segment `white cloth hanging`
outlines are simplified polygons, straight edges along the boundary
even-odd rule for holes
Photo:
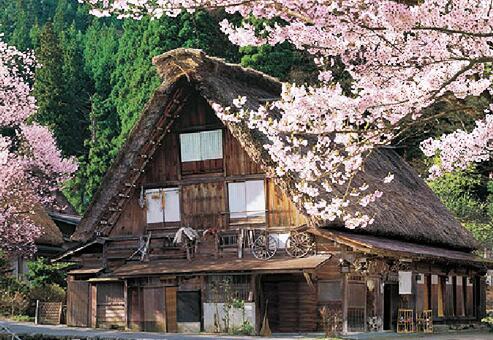
[[[191,241],[195,240],[199,238],[199,235],[195,229],[188,227],[181,227],[177,231],[173,240],[173,243],[177,244],[181,244],[185,242],[185,236],[187,239]]]

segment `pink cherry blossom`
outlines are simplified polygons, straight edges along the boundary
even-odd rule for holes
[[[35,223],[37,219],[33,217],[42,205],[50,200],[52,191],[57,187],[76,170],[75,160],[63,158],[55,143],[52,133],[45,127],[28,122],[28,118],[35,113],[36,107],[34,98],[31,94],[31,89],[27,80],[33,76],[32,70],[35,66],[34,57],[29,53],[23,53],[0,41],[0,250],[7,253],[30,254],[35,250],[35,240],[40,236],[42,226]]]

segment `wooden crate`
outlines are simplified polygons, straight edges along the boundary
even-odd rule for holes
[[[416,321],[416,328],[418,332],[429,333],[433,333],[433,315],[432,310],[425,310],[422,312],[417,314]]]
[[[36,308],[36,320],[35,320],[37,324],[43,324],[56,325],[60,324],[61,319],[62,307],[62,302],[43,302],[37,301]]]
[[[414,332],[414,311],[411,309],[399,309],[398,312],[397,329],[397,333],[410,333]]]

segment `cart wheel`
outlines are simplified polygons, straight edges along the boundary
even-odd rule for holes
[[[275,239],[270,235],[266,235],[262,234],[256,238],[254,242],[251,247],[252,253],[255,258],[264,260],[269,259],[274,256],[277,250],[277,243]]]
[[[297,258],[303,257],[307,255],[313,251],[313,247],[314,243],[312,235],[308,233],[304,232],[292,232],[286,242],[286,252],[291,256]]]

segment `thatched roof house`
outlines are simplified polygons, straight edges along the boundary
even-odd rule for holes
[[[240,96],[246,96],[249,109],[279,98],[282,83],[261,73],[209,57],[199,50],[178,49],[156,57],[154,63],[163,82],[155,92],[106,175],[72,238],[85,243],[58,258],[69,259],[81,266],[68,274],[67,321],[69,325],[96,327],[119,327],[164,332],[216,330],[217,303],[226,302],[226,294],[215,294],[223,281],[229,282],[235,295],[243,300],[250,311],[246,317],[258,332],[265,316],[274,332],[308,332],[321,330],[320,307],[325,306],[345,321],[333,326],[345,332],[368,330],[370,318],[382,321],[372,329],[396,330],[399,308],[408,308],[420,313],[431,310],[435,321],[479,320],[484,314],[484,305],[476,298],[484,292],[483,274],[491,263],[469,252],[476,248],[476,241],[450,213],[411,167],[391,149],[375,150],[367,160],[363,170],[354,180],[356,186],[364,182],[384,193],[377,202],[368,206],[366,212],[375,218],[373,225],[355,230],[345,229],[343,225],[307,215],[302,206],[295,206],[292,196],[297,194],[294,175],[277,178],[274,163],[264,146],[269,141],[260,131],[249,129],[246,124],[221,120],[212,108],[216,103],[227,108]],[[390,172],[395,179],[387,185],[381,181]],[[328,201],[332,193],[321,192]]]
[[[260,104],[278,97],[281,91],[281,84],[278,80],[256,71],[225,63],[223,60],[206,56],[202,51],[190,49],[178,49],[154,58],[154,63],[163,82],[147,105],[138,122],[131,132],[127,141],[108,172],[73,237],[74,240],[87,241],[96,235],[105,236],[120,212],[111,205],[126,194],[123,190],[139,173],[135,166],[143,155],[151,156],[149,141],[155,126],[165,120],[164,126],[171,126],[176,117],[172,115],[163,116],[163,112],[173,112],[178,111],[169,108],[178,107],[187,96],[199,95],[206,99],[209,104],[217,103],[225,106],[232,106],[233,100],[241,96],[247,96],[247,108],[256,109]],[[477,243],[469,231],[463,228],[418,175],[402,158],[390,149],[379,149],[366,161],[365,170],[357,180],[364,181],[384,192],[383,197],[368,207],[367,213],[375,216],[375,223],[355,232],[463,250],[471,250],[477,248]],[[239,141],[252,159],[260,164],[267,174],[273,174],[275,166],[263,146],[267,140],[259,131],[251,130],[245,125],[225,121],[224,124]],[[293,193],[296,189],[292,178],[281,178],[278,184],[286,193]],[[393,182],[384,186],[380,182],[389,172],[395,175]],[[338,227],[313,218],[315,225],[322,227]],[[330,197],[331,193],[323,193],[326,197]]]

